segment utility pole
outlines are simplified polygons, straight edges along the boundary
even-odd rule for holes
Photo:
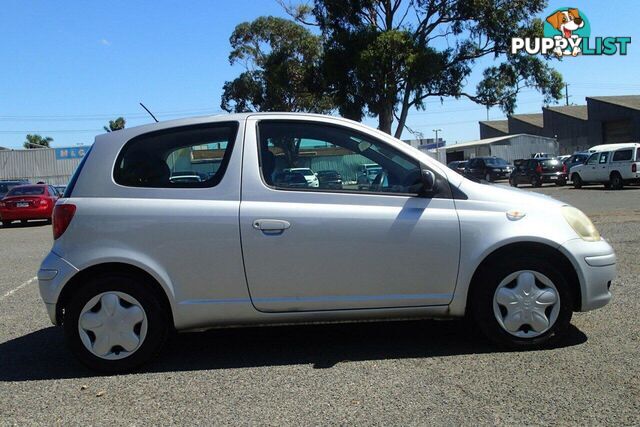
[[[442,131],[442,129],[433,129],[433,130],[435,133],[435,142],[437,148],[438,140],[438,133]]]
[[[570,105],[569,104],[569,99],[568,86],[569,86],[567,82],[565,85],[565,92],[566,106]]]

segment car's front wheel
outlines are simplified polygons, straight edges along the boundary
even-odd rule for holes
[[[73,354],[84,364],[92,369],[109,373],[116,373],[130,371],[156,355],[161,349],[167,338],[169,331],[168,314],[159,299],[143,279],[127,275],[107,275],[89,281],[73,296],[65,307],[64,328],[66,339]]]
[[[572,176],[572,182],[575,189],[581,189],[583,185],[583,182],[579,174],[575,173]]]
[[[547,346],[562,339],[568,329],[572,315],[573,300],[568,283],[561,271],[542,258],[523,256],[511,261],[493,265],[483,271],[471,291],[471,306],[472,314],[476,322],[487,337],[498,344],[512,348],[529,349]]]

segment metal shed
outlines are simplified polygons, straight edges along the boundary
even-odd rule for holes
[[[457,160],[467,160],[471,158],[483,156],[494,156],[499,157],[511,162],[517,159],[530,158],[532,154],[539,152],[546,152],[553,156],[558,155],[558,144],[555,139],[541,136],[525,134],[517,134],[466,142],[444,147],[438,149],[438,159],[445,164]]]
[[[60,156],[56,156],[56,151],[62,149],[50,148],[42,148],[44,149],[4,150],[0,150],[0,180],[19,179],[27,179],[32,182],[42,181],[50,184],[59,185],[66,185],[81,160],[81,157],[69,158],[60,158]]]

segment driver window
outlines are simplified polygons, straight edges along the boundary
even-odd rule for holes
[[[420,167],[418,162],[385,144],[370,137],[342,127],[307,122],[261,121],[259,127],[261,169],[264,182],[275,188],[318,191],[334,190],[360,192],[416,194],[422,190],[422,183]]]
[[[587,162],[588,165],[592,165],[597,164],[598,159],[599,155],[599,153],[595,153],[590,156]]]

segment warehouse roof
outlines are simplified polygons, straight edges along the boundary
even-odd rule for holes
[[[551,111],[569,116],[583,120],[588,120],[588,109],[586,105],[578,105],[574,106],[567,106],[547,107],[545,108]]]
[[[508,133],[508,120],[493,120],[491,121],[480,121],[480,123],[487,126],[504,133]]]
[[[509,116],[512,118],[529,124],[538,127],[543,128],[543,113],[536,113],[534,114],[520,114]]]
[[[629,95],[625,96],[613,96],[591,97],[587,97],[587,101],[591,99],[594,100],[611,104],[620,106],[631,109],[640,110],[640,95]]]

